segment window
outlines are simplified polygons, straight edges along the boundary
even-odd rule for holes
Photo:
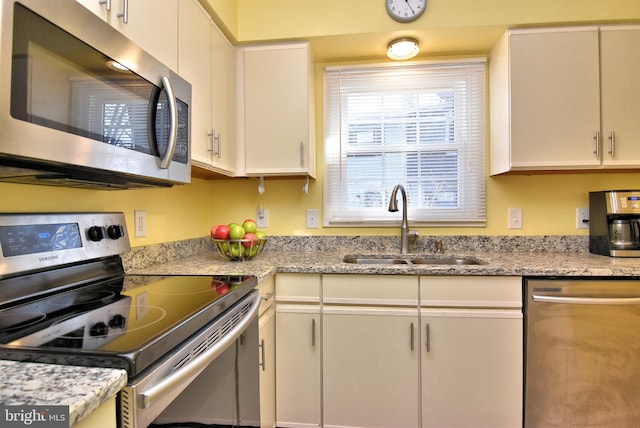
[[[328,67],[324,74],[324,163],[324,218],[327,226],[374,226],[397,225],[399,215],[388,212],[390,194],[396,184],[402,184],[407,192],[409,221],[414,225],[462,225],[484,226],[486,222],[485,187],[485,74],[486,64],[484,60],[467,60],[463,62],[424,63],[380,66]]]

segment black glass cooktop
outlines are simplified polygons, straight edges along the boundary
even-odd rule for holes
[[[121,286],[123,291],[116,293],[105,291],[104,294],[94,291],[84,298],[76,296],[72,302],[66,301],[64,296],[53,296],[47,299],[46,308],[60,306],[59,310],[47,310],[45,315],[37,312],[38,305],[30,304],[27,312],[21,314],[18,308],[0,315],[0,358],[51,363],[120,368],[127,370],[131,377],[140,372],[230,308],[255,288],[258,279],[253,276],[170,276],[126,275]]]

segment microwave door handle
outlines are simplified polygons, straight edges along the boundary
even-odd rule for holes
[[[169,143],[165,155],[160,164],[160,168],[167,169],[173,157],[177,142],[177,103],[169,77],[163,76],[162,81],[163,86],[167,93],[167,97],[169,106],[170,116]]]
[[[563,304],[580,304],[603,305],[640,305],[640,297],[636,297],[616,298],[612,297],[608,298],[580,297],[569,297],[553,296],[532,294],[532,300],[535,302],[554,303]]]
[[[250,308],[243,319],[216,344],[196,357],[193,361],[163,380],[146,390],[141,392],[140,396],[142,408],[149,408],[151,405],[183,383],[197,375],[222,353],[242,335],[253,320],[257,317],[261,300],[258,294],[254,297]]]

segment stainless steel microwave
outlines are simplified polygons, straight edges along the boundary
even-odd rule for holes
[[[191,88],[190,84],[75,0],[2,0],[0,7],[0,181],[107,189],[118,189],[170,185],[190,182],[190,118]]]

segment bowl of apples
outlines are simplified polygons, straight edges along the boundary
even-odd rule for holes
[[[211,236],[217,251],[220,255],[232,261],[243,261],[250,260],[262,252],[267,240],[266,234],[264,232],[257,230],[257,223],[252,219],[247,219],[242,224],[234,223],[217,225],[211,228]]]

